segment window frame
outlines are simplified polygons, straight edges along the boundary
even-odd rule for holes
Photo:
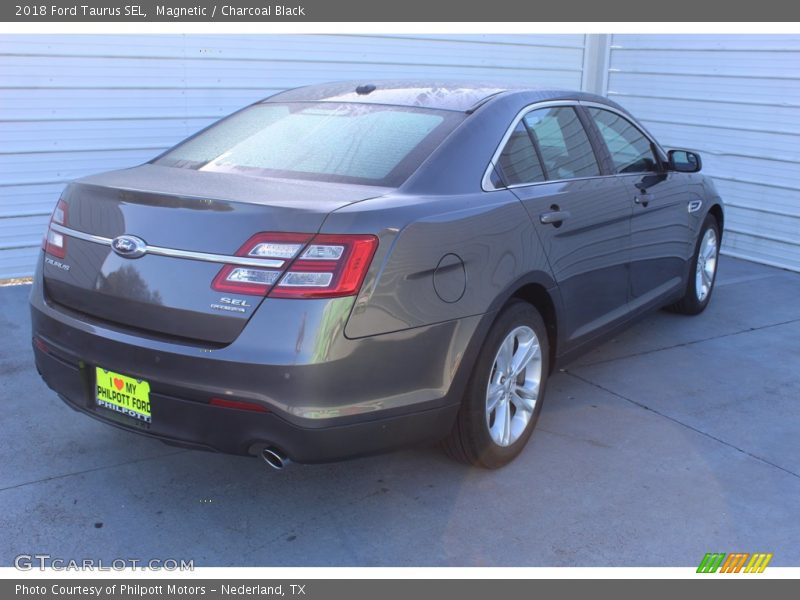
[[[607,147],[593,120],[586,109],[589,107],[602,109],[615,113],[632,123],[654,146],[658,155],[659,162],[663,163],[666,153],[657,141],[629,115],[614,107],[603,103],[580,100],[554,100],[535,102],[524,107],[518,112],[506,130],[492,156],[481,180],[481,189],[485,192],[491,192],[554,183],[611,177],[638,175],[634,173],[615,173],[615,168]],[[551,107],[573,107],[588,137],[600,169],[600,175],[562,179],[548,179],[542,182],[521,183],[507,186],[497,187],[492,183],[492,173],[499,172],[496,166],[499,157],[517,126],[527,114],[535,110]]]

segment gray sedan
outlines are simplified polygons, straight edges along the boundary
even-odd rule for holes
[[[262,457],[272,466],[341,459],[436,440],[456,459],[488,468],[502,467],[520,453],[537,425],[550,373],[648,312],[664,307],[693,316],[703,311],[711,298],[723,225],[723,204],[694,151],[664,149],[627,111],[607,99],[582,92],[522,89],[511,86],[407,81],[326,84],[283,92],[238,111],[141,166],[87,177],[67,185],[53,213],[30,297],[37,368],[48,385],[72,408],[96,419],[176,445]]]

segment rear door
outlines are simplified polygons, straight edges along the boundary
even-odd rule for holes
[[[628,264],[629,258],[631,202],[625,183],[614,177],[606,177],[575,106],[560,103],[531,110],[519,121],[496,161],[496,167],[505,184],[519,197],[534,223],[562,296],[565,318],[561,328],[563,339],[574,346],[609,327],[627,313]]]
[[[586,110],[607,150],[611,168],[627,188],[627,194],[632,206],[631,235],[630,300],[633,308],[647,304],[673,291],[682,284],[689,245],[689,221],[688,202],[696,196],[690,193],[685,174],[665,171],[662,167],[655,144],[634,124],[618,112],[587,105]]]

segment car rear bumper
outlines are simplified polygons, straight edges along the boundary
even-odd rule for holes
[[[294,461],[304,463],[323,462],[382,452],[441,438],[450,428],[459,406],[453,405],[417,411],[404,415],[318,428],[299,427],[272,413],[260,413],[219,407],[155,393],[151,394],[153,420],[149,426],[95,405],[91,379],[93,375],[86,365],[69,364],[51,353],[35,348],[37,368],[46,383],[73,409],[120,428],[151,437],[176,446],[246,455],[257,455],[266,447],[278,448]]]
[[[233,346],[206,351],[202,348],[141,338],[73,315],[46,302],[40,284],[33,285],[31,307],[36,366],[45,382],[72,408],[126,430],[154,437],[171,444],[237,454],[258,454],[263,447],[275,446],[296,462],[322,462],[391,450],[443,438],[453,424],[469,370],[462,367],[472,355],[472,341],[482,320],[478,316],[417,329],[355,340],[347,340],[340,331],[326,357],[297,355],[291,364],[267,364],[237,360],[244,350]],[[152,423],[145,424],[96,405],[94,375],[96,365],[150,382]],[[210,405],[209,400],[215,396],[260,404],[267,413]],[[315,305],[306,304],[311,313]]]

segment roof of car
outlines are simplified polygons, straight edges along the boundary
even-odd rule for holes
[[[491,82],[416,80],[366,80],[327,83],[307,86],[284,91],[264,100],[266,102],[313,102],[317,101],[348,102],[409,106],[458,111],[470,111],[494,96],[512,91],[548,93],[566,97],[573,96],[577,99],[587,94],[580,92],[541,87],[524,86]]]

